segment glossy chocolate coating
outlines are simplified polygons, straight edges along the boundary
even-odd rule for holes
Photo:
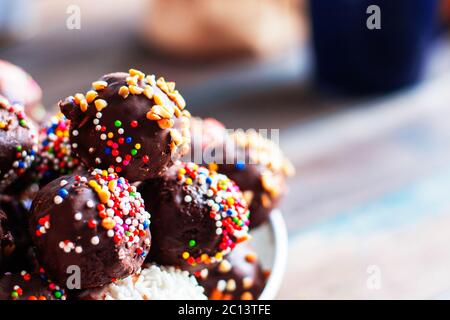
[[[118,233],[109,235],[103,224],[98,207],[100,203],[99,195],[87,183],[79,180],[79,176],[72,175],[62,177],[51,182],[39,191],[34,200],[31,208],[30,229],[37,251],[38,259],[53,280],[63,286],[68,278],[67,267],[74,265],[80,267],[81,277],[81,288],[97,287],[109,283],[114,279],[125,277],[138,271],[143,262],[150,245],[150,233],[148,228],[142,231],[143,235],[139,237],[138,242],[129,246],[125,237],[116,238]],[[55,200],[56,196],[61,193],[61,189],[66,189],[67,195],[60,204]],[[123,210],[117,209],[116,214],[123,214]],[[142,255],[137,250],[143,248]],[[48,224],[44,223],[47,218]]]
[[[99,112],[92,102],[84,113],[71,96],[59,104],[62,112],[71,122],[71,140],[73,149],[87,166],[105,169],[111,167],[131,182],[140,181],[158,176],[175,160],[188,150],[181,145],[177,148],[172,144],[173,140],[171,130],[176,131],[179,135],[189,140],[189,120],[186,113],[172,117],[173,123],[173,128],[161,128],[158,122],[147,118],[147,114],[156,102],[142,94],[130,94],[125,98],[119,94],[120,87],[127,87],[128,73],[114,73],[103,76],[100,80],[108,84],[106,88],[98,91],[98,98],[107,102],[107,106]],[[154,93],[160,97],[165,105],[175,108],[175,103],[155,84],[150,86]],[[149,84],[139,80],[138,85],[145,86]],[[116,142],[116,147],[108,145],[108,141]],[[111,139],[106,137],[110,132],[115,136]],[[123,138],[125,142],[119,143],[118,138]],[[123,128],[123,134],[118,133],[119,128]],[[104,131],[100,131],[100,127],[104,127]],[[120,127],[115,126],[120,122]],[[97,118],[98,114],[102,118]],[[131,141],[127,142],[129,137]]]
[[[8,245],[11,241],[11,234],[8,232],[6,224],[7,219],[6,214],[2,211],[0,211],[0,268],[2,267],[3,263],[3,259],[4,252],[3,254],[4,247]]]
[[[0,198],[0,210],[5,214],[6,218],[3,224],[4,228],[7,232],[7,236],[2,243],[3,263],[0,263],[0,272],[17,272],[25,269],[32,271],[37,269],[37,264],[31,239],[28,228],[29,211],[26,206],[27,204],[13,196],[3,195]]]
[[[215,257],[217,253],[224,251],[225,255],[229,250],[220,249],[222,235],[217,233],[217,223],[222,221],[211,216],[211,208],[208,204],[212,197],[208,196],[208,185],[200,183],[196,178],[189,186],[178,178],[180,168],[183,168],[184,164],[180,164],[169,168],[162,178],[146,181],[139,186],[140,191],[148,209],[152,214],[152,222],[151,227],[153,240],[152,247],[148,258],[150,262],[155,262],[162,265],[177,266],[185,270],[193,272],[214,265],[217,261],[200,262],[193,265],[182,258],[183,252],[188,252],[190,257],[199,257],[203,255],[210,257]],[[236,239],[231,236],[231,250],[234,246]],[[243,195],[238,191],[235,199],[239,199]],[[195,240],[195,246],[189,246],[190,240]],[[246,227],[248,222],[244,217]],[[245,211],[248,211],[245,203]],[[188,196],[189,201],[185,201]],[[234,183],[230,182],[234,187]]]
[[[44,274],[34,273],[29,273],[24,271],[20,273],[8,273],[0,277],[0,300],[65,300],[66,298],[65,290],[61,288],[47,279]]]
[[[264,288],[266,283],[266,278],[255,253],[249,245],[245,243],[239,245],[220,263],[212,269],[206,270],[197,274],[198,283],[203,286],[209,299],[216,300],[254,300],[258,299]]]

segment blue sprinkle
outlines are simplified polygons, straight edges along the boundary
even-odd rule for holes
[[[25,163],[21,161],[21,163],[20,161],[18,165],[19,167],[20,168],[24,168],[25,167]]]
[[[67,197],[68,196],[68,192],[67,190],[62,188],[62,190],[61,188],[58,192],[58,195],[62,197],[63,199]]]
[[[127,137],[125,141],[128,145],[129,144],[132,142],[132,138],[131,137]]]
[[[244,170],[245,168],[245,163],[241,162],[239,162],[235,164],[236,169],[239,170]]]
[[[211,184],[212,182],[212,180],[209,176],[206,180],[206,183]]]
[[[150,221],[149,220],[145,220],[143,223],[144,230],[145,229],[147,229],[149,227],[150,223]]]
[[[111,148],[107,147],[104,149],[105,154],[107,154],[107,155],[111,153]]]
[[[227,213],[227,215],[231,216],[233,213],[234,212],[230,209],[228,209],[226,213]]]

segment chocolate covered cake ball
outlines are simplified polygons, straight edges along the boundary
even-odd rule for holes
[[[246,133],[242,131],[237,131],[230,134],[225,147],[217,146],[224,149],[222,161],[213,162],[209,164],[209,169],[227,175],[230,179],[234,180],[241,189],[248,203],[251,214],[250,219],[250,227],[254,228],[260,225],[268,219],[270,213],[278,204],[281,198],[286,191],[285,178],[294,174],[294,170],[291,164],[285,157],[280,149],[274,142],[263,137],[253,130]],[[232,159],[231,163],[226,159]]]
[[[172,166],[161,178],[143,182],[139,187],[148,209],[152,214],[152,249],[149,256],[149,260],[162,265],[177,266],[189,271],[196,271],[221,261],[234,247],[238,243],[248,239],[248,219],[249,213],[246,202],[237,185],[225,176],[210,171],[193,163],[183,163]]]
[[[38,155],[36,158],[35,164],[32,169],[33,173],[33,180],[41,187],[53,180],[64,175],[71,174],[75,171],[81,173],[84,169],[80,161],[73,152],[69,138],[70,132],[69,130],[70,122],[62,113],[52,117],[49,123],[40,130],[39,139]]]
[[[204,269],[196,274],[199,284],[203,286],[209,299],[214,300],[257,300],[264,289],[266,281],[266,277],[263,271],[256,254],[248,244],[244,243],[239,245],[213,269]]]
[[[9,272],[17,272],[24,269],[29,270],[35,270],[37,264],[32,246],[32,243],[28,228],[29,211],[24,203],[15,197],[7,195],[0,195],[0,211],[5,217],[3,224],[3,229],[7,232],[1,243],[1,254],[3,258],[0,264],[0,273]]]
[[[32,123],[27,118],[21,106],[16,104],[12,105],[4,98],[0,96],[0,190],[2,190],[28,169],[34,161],[37,148],[37,133]]]
[[[62,114],[60,113],[50,118],[50,121],[39,130],[39,138],[38,151],[35,156],[35,160],[30,168],[19,178],[14,181],[5,191],[8,194],[18,196],[22,200],[33,199],[36,193],[49,182],[61,176],[73,173],[73,172],[80,173],[87,171],[79,159],[74,153],[69,138],[69,133],[70,121]]]
[[[12,102],[23,104],[28,115],[34,120],[39,122],[45,118],[45,110],[41,103],[42,95],[42,90],[33,78],[21,68],[6,61],[0,59],[0,94]]]
[[[144,202],[134,186],[130,185],[127,180],[112,173],[108,173],[104,170],[95,169],[87,176],[74,175],[62,177],[51,182],[39,191],[34,200],[31,208],[30,229],[36,247],[38,258],[42,265],[47,270],[50,277],[59,284],[65,284],[68,277],[67,268],[72,265],[79,266],[81,275],[81,288],[97,287],[111,282],[117,278],[122,278],[134,273],[139,270],[150,248],[150,214],[144,209]]]
[[[23,271],[19,273],[8,273],[0,277],[0,300],[66,300],[66,293],[64,289],[47,278],[43,269],[41,269],[39,273],[30,273],[26,271]]]
[[[115,172],[126,178],[131,182],[140,181],[158,176],[171,164],[173,160],[188,152],[190,139],[189,124],[190,113],[185,109],[186,102],[175,88],[175,82],[167,82],[162,78],[157,79],[152,75],[147,76],[138,70],[130,69],[129,73],[114,73],[106,75],[92,84],[92,89],[85,94],[76,94],[67,98],[59,104],[62,112],[71,121],[70,134],[73,149],[87,166],[105,169]]]

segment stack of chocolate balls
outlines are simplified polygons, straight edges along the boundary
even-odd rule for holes
[[[27,117],[22,107],[0,97],[0,249],[0,299],[79,299],[131,275],[135,275],[151,265],[178,268],[193,274],[211,299],[257,299],[264,287],[266,275],[248,243],[250,229],[263,224],[285,190],[284,181],[290,173],[288,163],[274,144],[263,149],[258,143],[257,153],[272,153],[271,161],[259,160],[254,164],[224,165],[202,161],[196,164],[183,158],[194,148],[204,149],[220,143],[222,139],[206,139],[210,142],[196,147],[190,136],[215,136],[226,129],[216,120],[191,118],[182,95],[177,90],[175,84],[134,69],[108,74],[93,82],[90,89],[59,101],[60,111],[39,129]],[[259,136],[241,136],[227,135],[225,139],[235,140],[242,150],[255,147]],[[256,211],[254,223],[252,210]]]

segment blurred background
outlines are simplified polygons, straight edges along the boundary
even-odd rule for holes
[[[289,262],[279,299],[450,298],[450,40],[450,0],[334,0],[188,0],[0,0],[0,59],[9,61],[27,70],[42,88],[44,106],[51,111],[59,99],[87,88],[92,81],[110,71],[125,71],[132,67],[176,81],[194,115],[215,117],[231,128],[279,128],[281,137],[281,147],[296,167],[297,175],[289,181],[290,192],[283,201],[282,210],[289,229]]]

